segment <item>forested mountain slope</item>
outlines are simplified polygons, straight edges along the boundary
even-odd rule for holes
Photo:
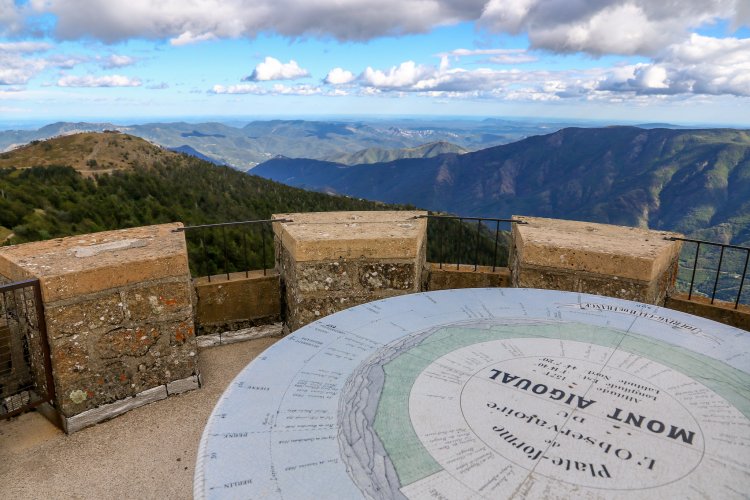
[[[228,167],[220,167],[193,157],[165,150],[136,137],[117,133],[85,133],[38,142],[0,156],[0,245],[113,229],[175,221],[193,225],[198,224],[242,220],[265,219],[278,212],[344,210],[374,210],[388,208],[383,204],[301,190],[237,171]]]
[[[590,221],[673,230],[716,241],[750,244],[750,131],[728,129],[687,130],[612,127],[608,128],[567,128],[548,135],[531,137],[517,142],[460,155],[446,154],[432,158],[404,159],[391,162],[350,166],[313,160],[276,158],[253,169],[254,174],[291,185],[393,203],[409,203],[429,209],[447,211],[463,215],[502,216],[517,214]]]

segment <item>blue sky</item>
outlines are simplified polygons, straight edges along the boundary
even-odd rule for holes
[[[0,122],[87,120],[214,119],[361,115],[506,116],[583,119],[617,122],[659,121],[750,126],[750,3],[746,0],[682,0],[676,3],[639,0],[372,0],[160,0],[0,0]]]

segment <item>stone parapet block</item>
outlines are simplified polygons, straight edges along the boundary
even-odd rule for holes
[[[57,301],[163,277],[184,275],[188,269],[186,245],[183,233],[173,232],[182,226],[181,222],[113,231],[102,232],[12,246],[0,249],[0,273],[12,279],[39,278],[45,303]]]
[[[0,249],[0,268],[14,278],[39,278],[44,304],[56,397],[55,408],[69,422],[87,422],[91,416],[116,414],[120,408],[128,409],[132,401],[151,398],[151,390],[198,375],[197,352],[193,314],[191,285],[184,234],[175,230],[182,226],[177,223],[97,233],[26,244]],[[89,415],[80,419],[74,417],[84,414]]]
[[[287,219],[293,222],[274,223],[273,228],[276,236],[295,262],[320,261],[357,258],[380,259],[412,259],[416,258],[426,236],[426,218],[415,218],[426,215],[425,211],[355,211],[353,212],[324,212],[281,214],[274,214],[274,219]]]
[[[412,211],[408,212],[346,212],[291,214],[280,214],[273,216],[293,221],[274,224],[276,251],[276,268],[281,276],[285,317],[288,329],[292,331],[319,318],[352,306],[387,297],[420,291],[425,259],[426,231],[426,212]]]
[[[99,332],[84,331],[75,335],[62,337],[50,341],[53,373],[57,393],[58,409],[67,417],[134,395],[150,388],[197,374],[197,347],[191,317],[183,320],[117,327],[103,333]]]
[[[532,217],[513,216],[527,224],[513,224],[509,267],[511,271],[513,286],[517,287],[564,290],[590,293],[662,305],[676,277],[681,242],[670,238],[682,236],[676,233],[602,224]]]
[[[48,332],[51,339],[56,339],[62,336],[80,334],[83,330],[102,334],[117,325],[130,324],[141,324],[145,322],[160,322],[176,320],[188,320],[192,315],[190,283],[183,278],[175,277],[127,286],[114,290],[108,290],[71,299],[46,304],[46,313]]]
[[[513,249],[516,259],[525,266],[580,271],[641,281],[652,281],[670,267],[679,255],[681,244],[668,238],[682,236],[678,233],[604,224],[534,217],[512,216],[526,224],[513,224]]]

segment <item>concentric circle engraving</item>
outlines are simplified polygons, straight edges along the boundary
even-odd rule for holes
[[[204,431],[196,472],[196,498],[367,498],[371,499],[498,498],[744,498],[750,486],[750,334],[703,319],[642,304],[573,293],[515,289],[477,289],[424,293],[388,299],[352,308],[316,322],[283,339],[250,364],[225,392]]]
[[[543,355],[507,359],[484,367],[472,375],[460,389],[461,412],[468,427],[489,449],[521,468],[534,473],[576,485],[608,489],[642,489],[667,484],[686,476],[699,464],[704,452],[702,433],[698,422],[679,401],[662,389],[628,372],[577,358]],[[539,341],[520,339],[513,342],[517,348],[526,351],[548,348],[528,345]],[[567,353],[579,352],[586,346],[568,341],[564,346]],[[502,346],[481,345],[482,350],[502,352]],[[667,368],[669,378],[691,380]],[[413,389],[420,390],[420,378]],[[660,365],[654,365],[655,369],[665,369]]]

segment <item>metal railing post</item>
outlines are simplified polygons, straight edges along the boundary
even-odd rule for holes
[[[723,259],[725,246],[721,246],[719,262],[717,267],[716,276],[712,293],[711,300],[711,304],[713,304],[715,297],[719,279],[720,275],[721,267]]]
[[[696,250],[693,267],[690,285],[688,297],[688,300],[691,300],[694,283],[695,276],[696,272],[699,253],[701,242],[697,242]]]
[[[493,261],[493,266],[492,270],[494,273],[496,269],[497,257],[498,244],[499,232],[499,228],[500,220],[496,221],[495,240],[494,244]]]
[[[744,282],[747,275],[748,266],[748,262],[750,259],[750,247],[746,251],[746,255],[743,272],[741,276],[740,281],[739,288],[736,301],[735,302],[735,309],[738,309],[739,304],[742,292]]]

